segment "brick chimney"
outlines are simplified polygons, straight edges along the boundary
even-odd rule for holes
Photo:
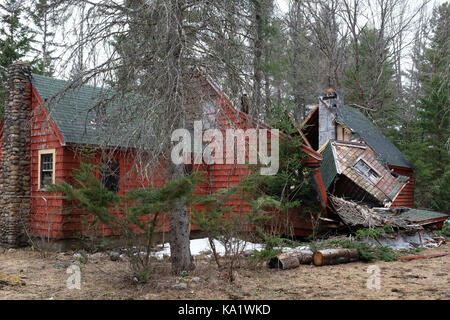
[[[30,150],[31,130],[30,126],[31,108],[31,69],[25,62],[16,62],[9,67],[7,83],[3,134],[2,139],[2,154],[0,166],[1,173],[0,180],[0,244],[7,247],[15,247],[26,244],[26,240],[24,227],[28,224],[28,218],[31,207],[31,154]]]

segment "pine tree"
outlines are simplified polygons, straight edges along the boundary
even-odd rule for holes
[[[3,116],[5,97],[5,86],[7,79],[7,67],[13,62],[26,57],[32,50],[33,38],[35,34],[33,30],[28,25],[24,24],[21,20],[24,14],[24,8],[23,1],[17,0],[8,0],[1,4],[0,5],[1,12],[0,21],[1,25],[0,26],[0,120]]]
[[[94,238],[99,235],[94,232],[100,225],[108,227],[127,241],[128,246],[127,250],[133,275],[143,282],[147,281],[151,275],[151,252],[154,248],[155,240],[155,233],[162,227],[161,223],[166,215],[180,199],[188,203],[192,202],[195,198],[194,193],[197,183],[202,180],[203,172],[197,172],[179,179],[168,181],[164,186],[143,188],[130,190],[123,196],[107,189],[97,173],[102,173],[105,168],[100,164],[96,165],[90,162],[81,162],[80,167],[72,171],[72,179],[69,183],[64,181],[50,187],[49,191],[61,193],[66,200],[74,201],[77,207],[82,208],[86,214],[82,217],[82,221],[89,223],[90,228],[86,234]]]
[[[450,25],[449,21],[450,11],[450,5],[446,3],[435,9],[431,21],[432,35],[430,39],[430,43],[424,51],[419,67],[421,88],[423,95],[417,103],[417,118],[410,127],[410,138],[406,152],[416,167],[416,202],[419,207],[431,207],[437,210],[449,212],[450,208],[449,196],[450,192],[450,171],[449,167],[450,157],[450,82],[449,74],[450,66]]]
[[[36,32],[40,39],[35,49],[37,53],[35,69],[34,72],[40,74],[48,76],[52,76],[55,70],[54,62],[56,49],[58,45],[55,41],[55,28],[62,23],[63,18],[58,16],[52,9],[52,1],[42,0],[34,1],[34,5],[28,10],[31,18],[36,28]]]
[[[361,111],[367,115],[382,129],[395,126],[397,124],[396,113],[397,108],[395,90],[395,76],[394,64],[389,58],[389,49],[378,39],[380,38],[379,31],[374,29],[367,29],[362,32],[358,44],[359,59],[358,70],[355,63],[344,72],[344,79],[343,81],[346,104],[354,106],[361,107]]]

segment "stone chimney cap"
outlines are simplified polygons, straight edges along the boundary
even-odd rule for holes
[[[326,94],[325,94],[322,99],[324,100],[335,99],[337,98],[337,93],[334,88],[329,88],[326,90]]]
[[[14,62],[8,67],[8,72],[10,75],[11,78],[12,76],[12,74],[22,74],[28,78],[29,80],[31,77],[31,69],[30,65],[26,62],[21,60]]]
[[[338,115],[343,107],[344,103],[343,96],[339,92],[332,88],[328,88],[330,89],[327,89],[325,95],[321,97],[320,98],[321,101],[328,107],[330,111],[336,115]]]

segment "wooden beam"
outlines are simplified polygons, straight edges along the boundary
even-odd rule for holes
[[[446,252],[446,253],[433,254],[417,256],[398,257],[397,256],[396,260],[405,260],[422,259],[427,259],[436,257],[440,257],[445,256],[450,254],[450,252]]]
[[[297,129],[297,130],[302,137],[302,138],[306,144],[309,148],[313,149],[310,143],[304,134],[301,129],[297,124],[295,120],[295,119],[292,114],[288,113],[288,117],[291,119],[292,123]]]
[[[316,106],[314,108],[308,115],[302,123],[302,125],[303,128],[306,124],[317,110],[318,110],[319,106],[319,104],[316,104]]]

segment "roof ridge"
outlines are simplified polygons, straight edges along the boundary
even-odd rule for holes
[[[386,137],[379,127],[365,116],[359,109],[345,105],[344,104],[343,111],[344,111],[340,119],[342,123],[360,136],[381,158],[385,160],[387,164],[404,167],[414,168],[414,166],[391,140]],[[390,152],[394,152],[397,154],[390,154],[388,149],[386,153],[381,150],[383,146],[377,145],[377,141],[389,146]],[[358,128],[358,121],[360,122],[364,120],[364,128]],[[355,116],[360,118],[359,121]],[[367,130],[371,131],[373,132],[367,132]],[[347,111],[347,114],[344,112]]]
[[[48,79],[50,81],[56,81],[61,83],[70,84],[66,87],[70,89],[70,85],[76,81],[67,80],[54,77],[45,75],[35,74],[37,73],[32,73],[32,81],[35,76]],[[90,84],[82,84],[73,88],[74,90],[82,87],[85,88],[90,88],[96,90],[100,89],[104,89],[114,91],[114,89],[110,88],[101,87],[97,86],[94,86]]]

